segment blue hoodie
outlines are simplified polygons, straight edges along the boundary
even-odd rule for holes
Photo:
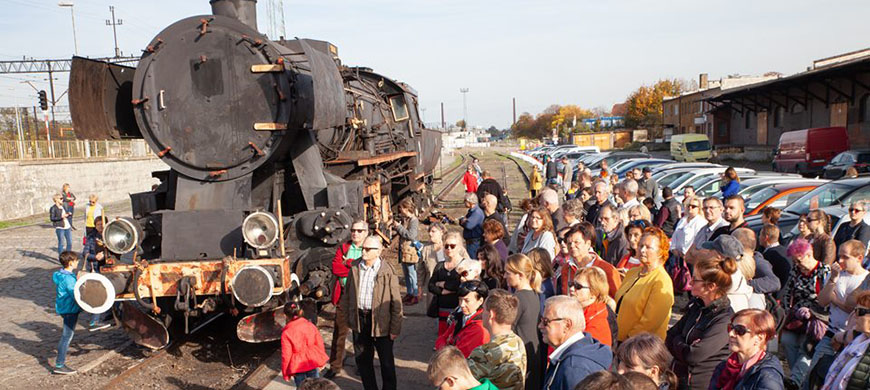
[[[56,271],[53,275],[53,281],[56,285],[57,296],[55,306],[56,312],[61,315],[68,314],[76,314],[81,310],[74,298],[74,287],[76,283],[76,276],[71,272],[64,269]]]
[[[558,360],[551,361],[547,370],[544,382],[544,390],[573,390],[575,386],[589,375],[595,372],[609,369],[612,362],[612,352],[609,347],[593,339],[589,333],[584,332],[584,337],[571,345],[562,353]]]

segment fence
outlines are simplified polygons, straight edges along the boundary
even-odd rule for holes
[[[154,153],[145,141],[141,139],[133,140],[64,140],[46,141],[42,140],[18,141],[0,141],[0,161],[43,160],[120,158],[143,157],[153,157]]]

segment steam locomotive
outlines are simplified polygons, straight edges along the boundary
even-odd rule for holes
[[[137,343],[156,349],[169,344],[169,330],[183,322],[185,332],[219,312],[242,316],[236,331],[241,340],[256,342],[278,339],[284,319],[280,309],[287,300],[307,297],[319,303],[330,300],[332,246],[348,239],[352,221],[363,218],[376,234],[388,235],[386,226],[399,199],[411,195],[419,205],[425,203],[431,194],[432,174],[442,146],[439,132],[425,129],[418,115],[417,93],[411,87],[364,68],[342,65],[336,47],[329,42],[307,39],[271,40],[256,29],[256,0],[210,0],[212,15],[193,16],[177,21],[160,32],[148,45],[135,68],[74,57],[69,88],[72,119],[79,139],[143,138],[169,169],[151,174],[161,182],[151,191],[131,194],[132,217],[111,217],[102,232],[108,257],[100,273],[80,277],[74,295],[83,309],[94,314],[116,308],[122,325]]]

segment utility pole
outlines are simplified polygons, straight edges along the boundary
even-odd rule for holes
[[[74,11],[74,3],[72,2],[62,1],[58,3],[58,7],[67,7],[71,10],[72,24],[72,28],[74,43],[74,55],[78,55],[77,41],[76,34],[75,22]]]
[[[512,105],[513,121],[513,125],[516,125],[516,99],[514,98],[512,98]]]
[[[111,26],[113,30],[114,42],[115,58],[122,57],[118,46],[118,41],[117,36],[116,27],[123,24],[123,20],[115,18],[114,6],[109,6],[110,11],[112,16],[112,20],[106,20],[106,25]]]
[[[468,127],[467,114],[466,95],[469,91],[469,89],[467,88],[460,88],[460,92],[462,93],[463,97],[463,121],[465,125],[466,130]]]

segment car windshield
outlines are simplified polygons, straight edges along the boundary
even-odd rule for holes
[[[801,215],[805,214],[810,210],[838,204],[845,195],[855,187],[840,183],[831,182],[821,186],[806,194],[784,209],[784,211],[797,215]]]
[[[683,172],[678,172],[667,175],[661,178],[658,182],[660,187],[671,186],[672,183],[677,180],[688,175],[694,174],[690,171],[681,171]]]
[[[720,190],[721,180],[718,180],[718,178],[715,178],[703,184],[702,184],[700,188],[695,190],[697,195],[704,197],[713,196],[717,194]]]
[[[689,181],[687,181],[683,187],[690,186],[694,188],[699,188],[703,186],[711,180],[711,176],[707,174],[697,176]],[[719,176],[717,175],[712,177],[714,180]]]
[[[708,140],[692,142],[686,144],[687,151],[692,152],[706,151],[711,149],[710,144]]]
[[[740,195],[745,199],[754,195],[755,193],[760,191],[766,188],[768,188],[768,186],[764,184],[759,184],[761,185],[756,185],[748,187],[741,185],[742,189],[737,193]]]
[[[779,191],[771,187],[767,187],[760,190],[756,192],[748,198],[743,198],[746,199],[745,204],[745,209],[749,211],[753,210],[766,201],[779,193]]]

